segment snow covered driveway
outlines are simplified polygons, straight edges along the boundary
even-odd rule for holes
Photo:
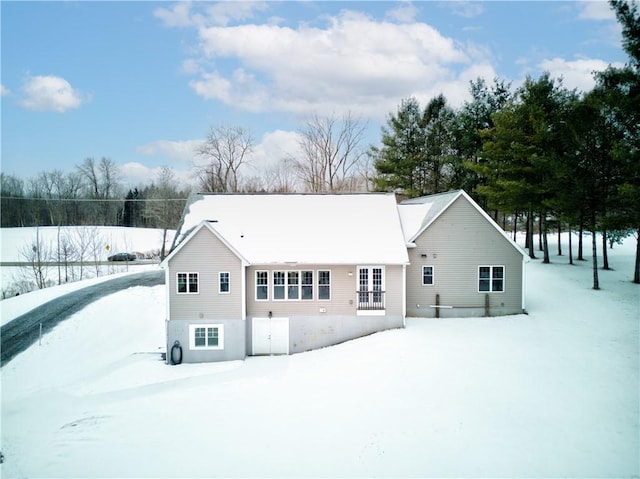
[[[0,360],[3,366],[20,352],[24,350],[38,339],[40,332],[40,324],[44,333],[52,329],[55,325],[81,310],[93,301],[123,289],[138,285],[152,286],[164,283],[164,271],[148,271],[140,273],[123,275],[103,282],[67,293],[35,308],[16,318],[12,321],[2,325],[0,337],[1,342],[0,353]]]

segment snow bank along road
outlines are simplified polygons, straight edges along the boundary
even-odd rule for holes
[[[92,302],[105,296],[133,286],[153,286],[164,284],[164,271],[147,271],[117,278],[94,285],[72,292],[43,304],[2,326],[0,330],[0,366],[3,366],[19,353],[26,349],[38,339],[40,332],[40,323],[44,333],[52,329],[55,325],[79,311]]]

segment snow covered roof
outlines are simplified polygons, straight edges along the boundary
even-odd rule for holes
[[[408,256],[394,194],[199,194],[193,196],[185,211],[184,220],[177,233],[176,244],[180,247],[183,240],[204,221],[241,257],[252,264],[287,263],[318,264],[408,264]]]
[[[406,243],[412,243],[418,235],[454,201],[462,192],[461,189],[449,192],[443,193],[405,200],[398,206],[399,213]]]

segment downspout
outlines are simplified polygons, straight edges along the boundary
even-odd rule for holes
[[[406,306],[407,302],[406,285],[406,273],[407,265],[406,263],[402,265],[403,270],[402,279],[402,307],[403,323],[403,327],[406,327]]]
[[[522,292],[521,290],[522,312],[527,315],[526,308],[526,268],[527,262],[523,256],[522,261]]]
[[[246,287],[247,289],[246,280],[246,271],[248,266],[241,260],[241,317],[244,322],[247,318],[247,294]]]
[[[165,275],[165,286],[166,290],[165,299],[165,308],[166,312],[165,327],[165,339],[166,343],[165,364],[170,364],[171,347],[169,343],[169,323],[171,314],[170,303],[171,288],[170,283],[170,279],[169,266],[168,264],[164,267]]]

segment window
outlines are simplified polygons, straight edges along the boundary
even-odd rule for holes
[[[219,293],[222,294],[230,293],[230,273],[228,272],[220,272],[219,275]]]
[[[273,285],[274,291],[273,296],[274,300],[285,300],[285,273],[282,271],[275,271],[273,274]]]
[[[319,270],[318,273],[318,300],[331,300],[331,292],[330,271],[326,270]]]
[[[193,324],[189,326],[189,345],[190,349],[203,350],[219,350],[224,349],[224,326],[220,324]]]
[[[303,300],[313,300],[313,271],[302,271],[301,274],[302,275],[301,298]]]
[[[478,292],[504,292],[504,266],[479,266],[478,283]]]
[[[384,309],[384,271],[382,267],[359,267],[358,272],[358,285],[359,289],[358,296],[358,309]]]
[[[256,300],[263,301],[268,299],[268,271],[256,271]]]
[[[287,299],[292,300],[299,300],[299,286],[300,276],[299,272],[295,271],[287,271]]]
[[[433,285],[434,283],[434,267],[432,266],[423,266],[422,269],[422,284],[425,285]]]
[[[198,283],[199,285],[198,273],[177,273],[177,294],[191,294],[198,293]]]
[[[273,300],[313,300],[313,271],[273,271]]]

